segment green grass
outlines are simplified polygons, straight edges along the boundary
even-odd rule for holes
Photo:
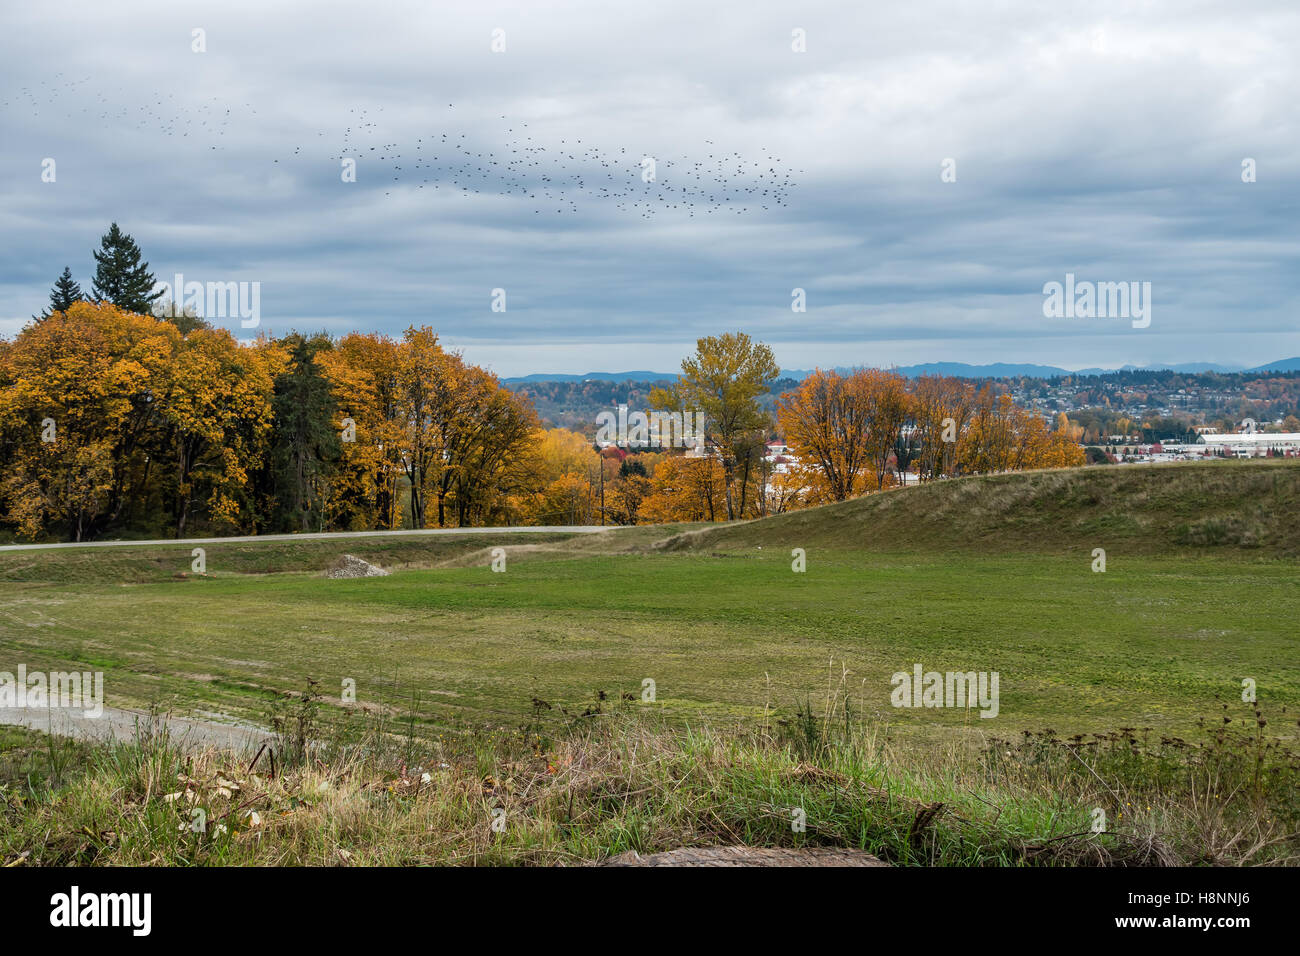
[[[903,733],[927,736],[1050,728],[1068,734],[1143,725],[1181,733],[1253,678],[1262,700],[1300,707],[1300,657],[1294,624],[1300,604],[1291,535],[1299,520],[1300,466],[1279,462],[1227,462],[1162,468],[1097,468],[986,477],[939,483],[739,525],[623,529],[606,534],[271,542],[208,546],[206,576],[193,576],[185,547],[80,549],[0,554],[0,664],[104,670],[109,703],[265,719],[272,701],[315,680],[336,706],[345,678],[356,682],[358,705],[444,728],[514,723],[544,702],[554,717],[656,684],[654,709],[683,720],[701,716],[743,724],[826,690],[826,674],[843,672],[853,706]],[[889,677],[918,663],[927,670],[998,671],[1002,685],[999,718],[980,720],[972,710],[891,708]],[[395,569],[391,577],[326,581],[318,572],[345,550]],[[508,572],[489,571],[489,548],[508,547]],[[1250,524],[1260,508],[1273,509],[1273,531]],[[791,549],[806,550],[807,572],[791,571]],[[1106,573],[1091,571],[1096,546],[1107,551]]]
[[[1111,556],[1105,574],[1091,572],[1091,556],[996,556],[810,552],[806,573],[792,573],[789,557],[767,550],[744,555],[610,554],[583,558],[512,560],[504,574],[479,566],[403,571],[386,578],[328,580],[305,574],[217,577],[125,586],[14,585],[0,599],[0,659],[51,669],[78,666],[104,670],[110,702],[224,712],[259,720],[271,699],[315,679],[336,700],[346,677],[356,681],[359,704],[405,711],[414,692],[420,717],[441,724],[518,721],[536,697],[558,708],[583,709],[601,692],[640,694],[643,679],[655,680],[658,708],[683,717],[751,719],[826,688],[826,673],[847,667],[853,705],[905,730],[926,727],[1000,732],[1050,727],[1062,732],[1101,731],[1132,725],[1182,731],[1253,677],[1265,700],[1300,708],[1300,655],[1296,655],[1297,569],[1288,562]],[[928,670],[998,671],[1001,682],[1001,715],[988,721],[964,711],[890,708],[890,675],[916,663]]]
[[[18,727],[0,726],[0,791],[6,788],[29,789],[36,785],[62,782],[72,769],[83,765],[89,748],[80,742],[57,738]]]
[[[1295,861],[1297,821],[1294,743],[1300,706],[1296,465],[1245,463],[1035,473],[948,482],[735,526],[626,529],[599,536],[276,542],[208,546],[208,576],[188,575],[188,547],[0,553],[0,669],[103,669],[109,703],[187,713],[219,712],[263,723],[310,710],[308,738],[373,741],[362,757],[342,750],[292,772],[252,776],[229,754],[187,758],[164,740],[83,748],[0,727],[0,787],[10,828],[0,845],[9,861],[146,863],[572,862],[690,843],[791,844],[788,806],[812,807],[809,842],[863,847],[899,863]],[[973,710],[891,708],[891,675],[920,663],[927,670],[998,671],[1001,714],[985,721]],[[235,814],[240,801],[211,795],[218,775],[239,780],[276,832],[264,842],[245,825],[208,840],[177,835],[178,809],[161,795],[187,789]],[[327,581],[318,572],[345,551],[396,569],[390,577]],[[1097,805],[1122,824],[1105,840],[1074,836]],[[484,825],[494,805],[520,812],[520,826],[498,840]],[[402,768],[447,766],[427,802]],[[949,808],[917,836],[918,801]],[[1245,678],[1256,681],[1262,716],[1239,699]],[[489,548],[508,547],[508,571],[489,570]],[[357,705],[338,700],[347,678],[356,681]],[[791,549],[806,550],[806,572],[791,571]],[[1095,547],[1107,549],[1106,573],[1092,572]],[[656,683],[654,703],[639,700],[645,678]],[[305,746],[277,747],[282,763]],[[310,680],[320,701],[301,699]]]

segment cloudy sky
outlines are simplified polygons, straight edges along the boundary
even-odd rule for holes
[[[1122,2],[704,3],[517,2],[223,3],[43,3],[9,7],[0,48],[0,334],[12,335],[42,306],[64,264],[88,287],[98,238],[113,219],[138,240],[159,279],[260,282],[264,330],[392,331],[430,323],[448,343],[501,374],[675,369],[697,336],[740,328],[771,344],[784,367],[1011,361],[1075,367],[1201,361],[1252,365],[1300,354],[1300,127],[1300,7],[1294,2]],[[1070,273],[1080,280],[1152,283],[1152,323],[1142,330],[1121,318],[1045,318],[1043,286]],[[793,289],[806,290],[806,312],[791,311]],[[356,159],[356,182],[343,182],[346,158]],[[43,160],[54,159],[55,181],[42,181]],[[505,311],[493,311],[493,289],[505,290]],[[1243,182],[1244,160],[1254,160],[1256,182]]]

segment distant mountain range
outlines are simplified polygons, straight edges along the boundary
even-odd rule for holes
[[[928,374],[967,378],[1029,377],[1044,378],[1072,375],[1102,375],[1120,371],[1147,371],[1166,370],[1191,374],[1207,372],[1233,373],[1300,372],[1300,357],[1291,357],[1251,368],[1204,362],[1146,366],[1126,365],[1118,369],[1090,368],[1074,370],[1045,365],[996,363],[984,365],[973,365],[957,362],[939,362],[899,367],[897,371],[910,378]],[[526,385],[530,383],[599,381],[618,382],[675,380],[678,374],[640,370],[623,372],[595,372],[584,374],[552,374],[542,373],[503,379],[506,385]],[[800,380],[810,374],[812,370],[782,369],[782,377]],[[848,372],[848,368],[839,366],[835,371]]]
[[[1294,357],[1292,358],[1280,360],[1247,370],[1250,372],[1287,372],[1300,370],[1300,357]]]

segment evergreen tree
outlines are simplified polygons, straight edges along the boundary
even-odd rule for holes
[[[101,240],[101,250],[93,254],[97,265],[92,291],[96,299],[106,300],[120,308],[140,314],[150,315],[152,302],[162,294],[161,290],[154,292],[155,279],[146,262],[141,262],[141,251],[131,236],[122,232],[115,221]]]
[[[269,464],[273,489],[273,512],[270,525],[278,530],[321,531],[325,526],[325,516],[322,511],[329,474],[341,453],[340,436],[336,428],[336,405],[329,384],[316,360],[317,353],[333,348],[331,340],[323,333],[309,338],[293,332],[281,341],[289,355],[289,365],[275,380],[273,402],[274,419]]]
[[[62,274],[56,281],[50,293],[50,307],[40,315],[33,317],[39,320],[47,318],[55,312],[66,312],[72,304],[82,299],[84,295],[79,285],[73,278],[69,267],[65,267]]]
[[[623,461],[619,470],[619,477],[625,479],[631,476],[648,477],[646,468],[643,463],[632,458],[628,458]]]

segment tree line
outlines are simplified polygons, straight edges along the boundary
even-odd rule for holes
[[[1010,396],[989,383],[979,387],[961,378],[925,375],[910,381],[896,372],[864,368],[847,375],[817,370],[778,403],[778,420],[786,441],[808,466],[809,497],[815,501],[841,501],[868,490],[881,490],[913,473],[921,481],[972,474],[1083,465],[1086,457],[1078,442],[1082,430],[1060,415],[1054,429],[1039,415],[1016,405]]]
[[[924,480],[969,473],[1082,464],[1084,456],[1068,421],[1054,429],[994,389],[947,378],[907,379],[888,371],[816,372],[780,399],[774,419],[758,400],[780,372],[769,348],[740,332],[701,338],[676,382],[653,391],[651,405],[664,411],[704,412],[704,447],[637,453],[615,447],[599,449],[582,433],[543,426],[528,400],[441,344],[431,327],[410,327],[399,337],[368,333],[266,336],[242,345],[226,330],[79,300],[27,326],[13,341],[0,341],[0,526],[25,539],[126,537],[534,524],[626,524],[749,518],[891,488],[911,473]],[[773,465],[766,443],[775,434],[783,435],[792,456]]]
[[[1079,466],[1087,463],[1078,427],[1061,415],[1052,426],[1037,414],[1017,406],[1009,395],[992,383],[979,386],[955,377],[923,376],[912,381],[893,371],[860,368],[847,374],[817,370],[777,400],[774,417],[766,415],[754,399],[763,382],[780,374],[768,349],[740,333],[699,339],[696,355],[684,362],[678,383],[651,396],[662,407],[706,409],[708,456],[670,458],[656,463],[639,497],[641,512],[649,521],[709,521],[757,517],[889,489],[907,482],[1012,470]],[[767,440],[778,435],[789,448],[789,457],[769,454]]]
[[[0,339],[0,534],[34,541],[527,524],[626,524],[745,519],[890,488],[913,474],[924,480],[969,473],[1082,464],[1076,426],[1062,420],[1054,430],[995,388],[947,378],[907,379],[888,371],[816,372],[772,403],[781,372],[769,347],[740,332],[700,338],[676,381],[652,388],[649,409],[705,416],[705,442],[694,450],[600,448],[578,431],[543,426],[527,395],[506,389],[493,374],[441,346],[432,327],[411,327],[398,337],[374,333],[262,336],[248,344],[159,298],[135,240],[113,224],[101,241],[89,297],[66,268],[51,291],[50,306],[10,341]],[[766,442],[782,435],[792,455],[772,461]]]
[[[229,332],[200,325],[184,332],[173,322],[124,310],[111,304],[80,301],[24,328],[14,341],[0,343],[0,520],[21,537],[82,541],[106,536],[342,530],[511,523],[512,495],[527,482],[524,460],[539,424],[530,406],[499,385],[495,377],[441,347],[431,328],[411,328],[401,337],[356,333],[339,338],[294,334],[241,346]]]

